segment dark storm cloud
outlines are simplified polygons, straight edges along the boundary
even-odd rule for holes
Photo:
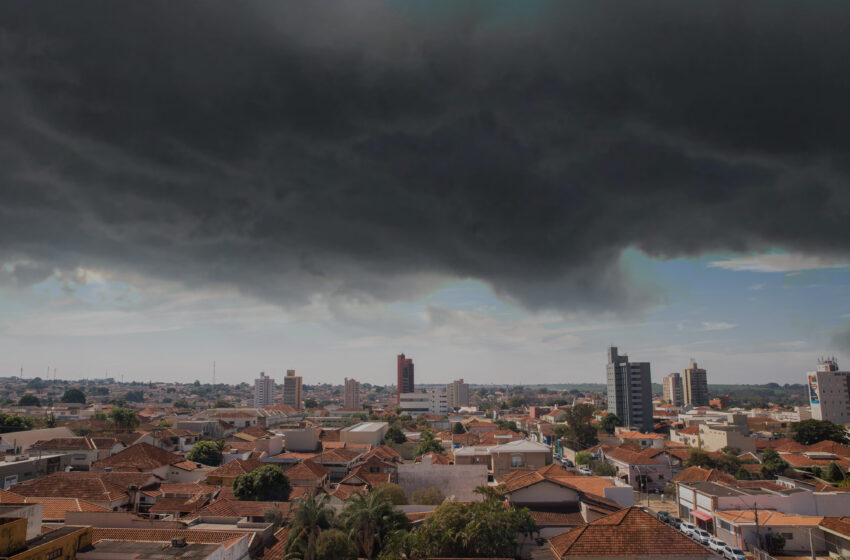
[[[653,296],[632,283],[619,264],[620,251],[631,247],[664,258],[721,250],[786,249],[847,256],[850,245],[848,202],[850,5],[834,2],[607,2],[593,1],[496,6],[486,3],[432,5],[370,2],[77,2],[5,2],[0,7],[0,262],[29,262],[27,271],[84,266],[131,270],[193,284],[226,284],[286,305],[314,295],[393,299],[420,293],[441,277],[477,278],[530,307],[584,311],[641,307]]]

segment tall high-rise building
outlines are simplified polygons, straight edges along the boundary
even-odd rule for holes
[[[628,355],[618,355],[618,347],[609,347],[608,352],[607,377],[607,388],[608,412],[614,414],[622,420],[624,426],[649,432],[653,430],[653,416],[650,363],[646,362],[629,362]]]
[[[447,403],[449,408],[451,409],[469,406],[469,384],[465,383],[463,379],[454,381],[446,386]]]
[[[299,410],[302,408],[302,376],[295,376],[295,369],[286,370],[286,376],[284,377],[283,396],[283,404],[287,405]]]
[[[690,366],[683,370],[683,388],[684,404],[694,406],[708,406],[709,402],[708,396],[707,377],[706,370],[697,367],[696,361],[691,361]]]
[[[353,379],[344,378],[344,408],[351,409],[360,408],[360,396],[359,392],[360,386],[359,382]]]
[[[677,372],[673,372],[663,378],[663,402],[677,406],[682,406],[684,403],[682,379],[680,374]]]
[[[842,425],[850,423],[850,371],[839,371],[836,358],[818,359],[818,366],[817,371],[807,373],[812,418],[818,420],[827,420]]]
[[[400,395],[403,393],[412,393],[415,391],[414,380],[414,367],[413,360],[408,357],[407,359],[403,353],[397,356],[397,392],[399,403],[400,401]]]
[[[257,408],[273,404],[274,390],[274,382],[273,378],[265,376],[265,372],[261,372],[260,377],[255,379],[254,394],[254,407]]]

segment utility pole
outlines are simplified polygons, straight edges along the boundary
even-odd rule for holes
[[[757,548],[761,549],[762,547],[760,535],[759,519],[758,514],[758,506],[757,501],[754,501],[754,517],[756,532],[756,544]]]
[[[812,531],[810,527],[808,531],[809,535],[809,539],[811,556],[811,560],[816,560],[816,557],[814,549],[812,533]]]

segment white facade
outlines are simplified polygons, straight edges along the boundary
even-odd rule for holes
[[[265,376],[264,372],[261,372],[260,377],[261,378],[255,379],[254,394],[254,407],[260,407],[273,404],[274,390],[274,380],[270,377]]]
[[[463,379],[454,381],[446,386],[447,403],[449,408],[454,409],[469,405],[469,384],[465,383]]]
[[[446,391],[441,389],[428,389],[423,392],[403,393],[399,394],[399,404],[402,413],[408,413],[414,416],[422,414],[433,414],[446,415],[448,412],[448,404]]]
[[[811,408],[811,417],[817,420],[826,420],[842,425],[850,423],[850,372],[838,370],[837,360],[833,358],[819,360],[818,370],[807,374]]]

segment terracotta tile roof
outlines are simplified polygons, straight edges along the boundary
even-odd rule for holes
[[[300,483],[314,483],[329,475],[330,470],[323,466],[308,459],[305,459],[285,472],[293,485]]]
[[[850,539],[850,517],[843,516],[845,517],[824,517],[819,526],[827,531],[841,535]]]
[[[585,521],[580,512],[571,512],[567,513],[531,510],[530,513],[534,519],[538,526],[563,526],[574,527],[584,525]]]
[[[150,542],[169,542],[174,538],[183,538],[188,543],[197,543],[218,544],[234,539],[239,539],[251,534],[241,531],[215,530],[156,529],[97,528],[92,528],[92,542],[96,543],[104,540]]]
[[[657,464],[657,461],[655,461],[647,454],[640,452],[631,451],[627,449],[618,448],[605,452],[606,457],[617,461],[631,465],[650,465]]]
[[[270,542],[266,544],[265,548],[257,555],[257,560],[279,560],[284,558],[286,550],[286,543],[289,533],[289,527],[283,527],[276,532]]]
[[[160,483],[157,488],[145,492],[150,495],[157,496],[188,497],[201,494],[204,495],[211,495],[218,491],[220,487],[211,485],[203,484],[195,482],[189,483]]]
[[[394,449],[386,445],[379,445],[367,453],[364,458],[375,456],[381,459],[392,460],[401,460],[401,454]]]
[[[431,464],[438,465],[448,465],[452,464],[452,460],[444,454],[430,452],[426,454],[415,458],[415,462],[422,462],[424,457],[429,457],[431,461]]]
[[[707,549],[639,508],[633,506],[611,514],[578,528],[560,534],[549,539],[552,551],[560,558],[591,556],[651,556],[656,557],[692,555],[702,557],[711,555]]]
[[[321,452],[313,455],[310,459],[318,463],[350,463],[359,457],[364,454],[360,451],[344,448],[337,448],[335,449],[324,450]]]
[[[192,471],[206,468],[201,464],[194,462],[185,460],[180,462],[172,464],[171,466],[177,468],[187,471]]]
[[[825,452],[832,453],[839,457],[850,457],[850,446],[837,443],[832,441],[825,440],[818,443],[808,446],[807,452]]]
[[[615,434],[615,436],[625,439],[651,439],[662,440],[666,438],[663,435],[654,433],[644,433],[637,431],[624,431],[619,433]]]
[[[817,526],[825,519],[820,516],[812,516],[788,514],[772,510],[764,510],[760,509],[758,512],[758,521],[760,526]],[[755,525],[755,512],[752,510],[721,510],[714,513],[732,523],[738,524]]]
[[[121,442],[117,439],[113,437],[92,437],[91,440],[97,449],[110,449],[115,445]]]
[[[96,449],[91,440],[85,437],[73,437],[71,438],[56,438],[48,440],[37,441],[31,446],[31,450],[49,451],[60,450],[66,450],[87,451]]]
[[[286,451],[272,457],[275,459],[281,460],[300,461],[311,458],[315,456],[315,452],[288,452]]]
[[[189,518],[206,515],[207,516],[263,517],[266,509],[280,509],[286,518],[290,512],[291,502],[246,501],[231,499],[221,499],[207,505],[193,513]]]
[[[91,472],[58,472],[46,476],[18,483],[12,487],[14,493],[25,496],[42,497],[58,497],[77,498],[97,503],[108,503],[127,497],[126,488],[128,486],[109,481],[104,477],[93,476]]]
[[[676,430],[678,433],[688,435],[698,435],[699,433],[699,427],[697,426],[689,426],[691,427],[680,428]]]
[[[234,459],[211,471],[207,475],[207,477],[234,477],[251,472],[265,465],[266,464],[256,459],[248,459],[244,460],[240,459]]]
[[[158,448],[146,443],[137,443],[107,458],[92,463],[92,470],[103,470],[109,466],[114,470],[137,471],[142,472],[156,469],[165,466],[183,462],[185,458]]]
[[[733,477],[716,469],[707,470],[697,466],[692,466],[685,469],[672,480],[679,482],[704,482],[709,481],[730,484],[735,484],[737,480]]]
[[[788,462],[793,467],[810,467],[814,466],[827,467],[834,462],[845,471],[850,470],[850,460],[844,459],[818,459],[812,458],[806,455],[793,453],[781,453],[781,458]]]
[[[318,492],[318,488],[309,486],[293,486],[289,497],[291,502],[301,499],[306,499],[310,497],[315,496]]]
[[[76,511],[95,512],[112,511],[109,509],[87,501],[74,498],[38,497],[29,497],[21,496],[11,492],[0,490],[0,503],[21,503],[32,504],[39,503],[43,504],[43,520],[64,522],[66,511]]]
[[[367,485],[363,484],[359,485],[351,484],[345,484],[341,483],[334,489],[330,489],[326,490],[327,493],[340,499],[344,500],[356,493],[366,494],[368,491]]]
[[[209,498],[202,495],[196,495],[188,498],[182,497],[167,497],[161,498],[149,509],[150,513],[178,513],[183,514],[195,512],[204,507],[209,502]]]

